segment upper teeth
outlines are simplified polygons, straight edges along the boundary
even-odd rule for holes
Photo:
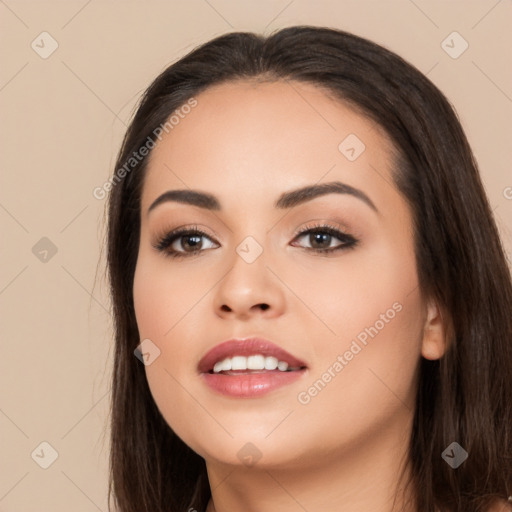
[[[214,366],[213,371],[214,373],[218,373],[222,371],[239,370],[264,370],[262,369],[273,370],[277,369],[281,371],[286,371],[288,368],[288,363],[284,361],[279,361],[276,357],[270,356],[265,357],[265,356],[259,354],[246,357],[244,356],[239,356],[229,357],[217,362]]]

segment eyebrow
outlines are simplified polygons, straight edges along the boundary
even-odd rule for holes
[[[307,186],[281,194],[274,204],[274,208],[279,209],[285,209],[292,208],[318,197],[333,193],[352,195],[366,204],[373,210],[378,213],[378,209],[370,198],[361,190],[338,181],[332,182]],[[170,190],[162,194],[152,203],[148,209],[148,213],[158,206],[166,202],[173,201],[215,211],[221,210],[221,205],[218,199],[212,194],[186,189],[188,190]]]

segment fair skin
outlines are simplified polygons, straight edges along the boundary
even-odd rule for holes
[[[178,437],[205,459],[212,493],[207,512],[248,511],[395,512],[406,501],[399,491],[393,504],[399,473],[403,470],[412,424],[420,358],[438,359],[444,352],[445,329],[437,305],[420,294],[414,253],[411,211],[392,181],[392,144],[378,126],[313,85],[281,82],[265,83],[238,81],[211,87],[196,97],[198,105],[165,136],[151,154],[141,198],[141,235],[134,285],[134,303],[141,341],[149,337],[162,353],[146,370],[149,387],[162,415]],[[236,398],[220,395],[205,385],[197,371],[198,361],[214,346],[232,337],[260,336],[270,340],[307,363],[307,369],[299,380],[257,398]],[[207,233],[199,252],[175,260],[153,246],[161,236],[177,228],[196,226]],[[329,193],[284,210],[275,208],[273,203],[285,192],[312,185],[339,181],[363,192],[376,208],[352,194]],[[327,254],[314,252],[310,235],[294,236],[297,231],[326,224],[357,238],[357,245]],[[191,189],[215,195],[222,207],[217,211],[167,200],[148,212],[150,205],[166,191]],[[350,348],[357,335],[377,324],[378,333],[332,378],[333,363]],[[352,162],[337,147],[350,134],[356,134],[366,149]],[[235,250],[250,235],[264,251],[253,263],[247,263]],[[238,452],[249,442],[257,448],[257,462],[247,466]],[[319,393],[304,393],[331,367],[331,379]],[[394,318],[376,323],[391,308]],[[188,250],[179,240],[172,245],[178,251]],[[414,503],[407,503],[404,512],[415,512]],[[332,237],[330,248],[344,242]]]

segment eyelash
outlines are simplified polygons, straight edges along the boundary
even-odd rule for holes
[[[343,242],[339,245],[325,249],[303,248],[307,250],[322,254],[329,254],[338,251],[351,249],[355,248],[359,241],[351,235],[343,232],[335,227],[328,224],[315,224],[295,232],[293,240],[312,233],[320,233],[327,234]],[[152,246],[160,252],[171,258],[181,258],[195,256],[206,249],[201,249],[191,252],[171,250],[170,247],[175,241],[181,237],[197,235],[197,236],[204,237],[211,239],[209,235],[196,226],[185,228],[181,228],[170,232],[159,238]]]

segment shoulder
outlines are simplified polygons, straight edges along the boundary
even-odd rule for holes
[[[487,512],[512,512],[512,500],[510,500],[500,499],[496,501],[488,508]]]

